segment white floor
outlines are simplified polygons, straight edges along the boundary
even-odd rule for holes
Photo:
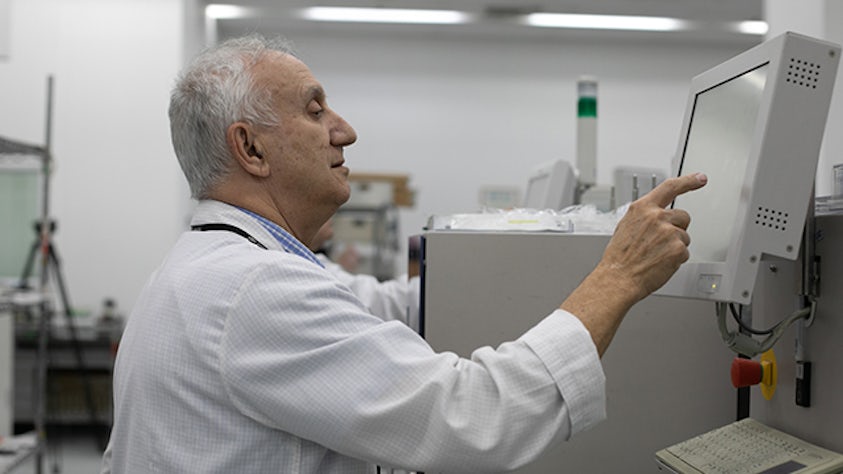
[[[101,449],[97,437],[87,432],[75,433],[70,431],[48,437],[46,454],[41,472],[45,474],[96,474],[100,472]],[[31,457],[10,471],[11,474],[27,474],[37,472],[35,458]]]

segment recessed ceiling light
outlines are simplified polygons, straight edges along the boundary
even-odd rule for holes
[[[210,4],[205,7],[205,14],[207,18],[218,19],[230,19],[245,18],[251,16],[252,13],[250,9],[245,7],[235,5],[223,4]]]
[[[684,20],[664,17],[601,15],[577,14],[536,13],[525,15],[524,20],[527,25],[541,27],[587,29],[633,30],[644,31],[675,31],[684,29],[688,26]]]
[[[741,33],[747,34],[758,35],[763,35],[767,33],[769,29],[768,23],[764,21],[742,21],[737,23],[736,30]]]
[[[467,23],[471,18],[468,13],[451,10],[401,9],[379,8],[354,8],[332,7],[313,7],[302,10],[302,17],[308,20],[317,21],[348,22],[393,23],[440,24],[454,24]]]

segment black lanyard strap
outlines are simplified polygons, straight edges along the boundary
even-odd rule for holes
[[[262,243],[242,229],[233,225],[222,223],[209,223],[207,224],[195,225],[191,227],[191,230],[196,231],[228,231],[239,235],[245,238],[252,243],[263,249],[268,249]]]

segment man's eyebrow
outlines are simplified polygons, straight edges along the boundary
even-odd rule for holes
[[[307,89],[305,96],[308,102],[313,99],[324,100],[326,96],[324,89],[320,86],[316,85]]]

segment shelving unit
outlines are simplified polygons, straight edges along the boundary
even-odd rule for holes
[[[36,459],[36,473],[40,474],[43,469],[43,461],[46,445],[45,422],[45,402],[47,337],[49,332],[49,304],[43,296],[47,293],[47,273],[46,269],[48,260],[46,257],[41,259],[42,264],[41,268],[39,290],[41,297],[39,304],[32,306],[31,311],[35,314],[38,327],[37,333],[35,374],[33,383],[35,388],[32,394],[34,408],[33,423],[35,439],[34,452]],[[50,147],[52,120],[52,102],[53,80],[50,76],[47,83],[47,103],[45,133],[45,146],[38,146],[0,137],[0,159],[23,156],[37,157],[41,161],[42,169],[43,189],[41,216],[41,223],[47,223],[49,215],[49,178],[51,159]],[[49,237],[44,230],[41,236],[44,241]]]
[[[341,208],[334,217],[333,225],[335,234],[335,241],[341,241],[343,245],[353,245],[360,258],[356,272],[372,275],[381,280],[386,280],[394,277],[395,271],[395,266],[398,250],[398,233],[399,227],[397,211],[393,205],[369,206],[349,206]]]
[[[51,149],[53,94],[53,79],[51,75],[47,79],[45,125],[45,141],[43,147],[0,137],[0,160],[5,161],[15,157],[28,156],[37,158],[41,166],[40,199],[41,211],[35,227],[37,233],[18,284],[12,291],[20,294],[31,293],[37,295],[37,302],[19,309],[27,314],[32,324],[32,361],[28,386],[32,388],[28,398],[32,405],[31,414],[35,437],[35,473],[43,473],[47,440],[46,439],[48,372],[51,344],[57,341],[51,337],[53,315],[57,314],[53,297],[60,297],[79,378],[84,387],[86,405],[91,419],[96,418],[91,386],[83,356],[84,352],[79,341],[71,315],[72,311],[59,266],[58,258],[52,242],[52,234],[57,226],[50,216],[50,179],[53,163]],[[36,268],[37,261],[38,283],[34,289],[30,287],[31,271]]]
[[[338,210],[333,221],[334,247],[354,246],[360,258],[356,272],[372,275],[381,280],[387,280],[394,277],[399,250],[399,207],[409,207],[413,205],[414,195],[407,185],[409,178],[405,175],[359,173],[350,175],[351,199]]]

